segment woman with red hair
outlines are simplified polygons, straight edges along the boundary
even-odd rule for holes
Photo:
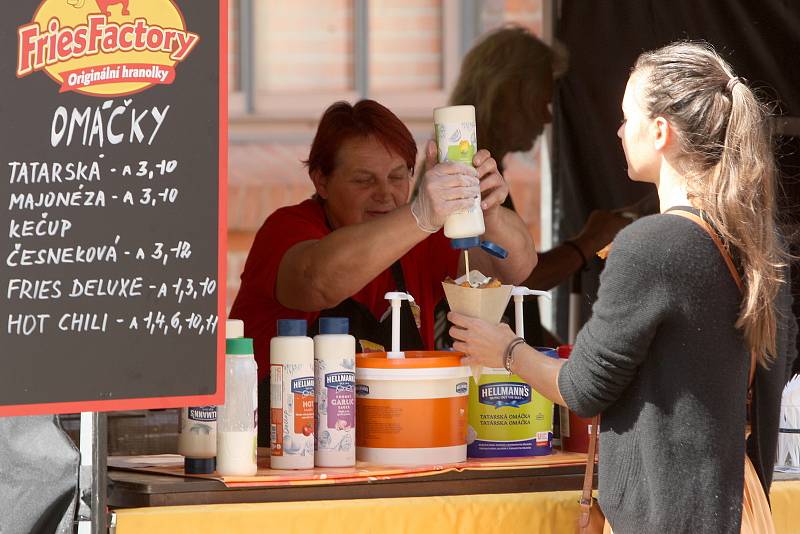
[[[407,303],[402,306],[401,335],[404,349],[433,349],[433,312],[436,303],[444,297],[441,282],[464,271],[463,256],[451,247],[441,231],[446,216],[469,207],[480,193],[486,229],[484,236],[509,251],[508,259],[500,260],[476,249],[470,253],[471,267],[512,284],[523,281],[536,264],[535,247],[524,223],[514,212],[501,206],[509,189],[488,150],[477,151],[471,167],[456,163],[436,163],[436,148],[432,141],[427,145],[427,171],[421,179],[419,194],[409,203],[412,176],[417,150],[411,133],[393,113],[375,101],[363,100],[354,105],[338,101],[323,113],[306,164],[317,194],[299,204],[282,208],[268,217],[256,236],[241,277],[241,286],[230,315],[245,321],[245,334],[254,340],[259,372],[261,407],[268,410],[268,397],[269,341],[276,333],[276,319],[292,318],[308,320],[310,336],[315,333],[319,316],[348,316],[351,332],[358,340],[366,340],[388,347],[391,339],[391,321],[385,321],[389,304],[383,297],[389,291],[407,291],[416,299],[413,308]]]

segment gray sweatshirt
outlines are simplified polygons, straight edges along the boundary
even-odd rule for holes
[[[723,533],[740,531],[745,448],[746,396],[750,357],[741,333],[734,327],[742,297],[713,241],[698,224],[671,213],[641,218],[618,234],[604,270],[591,318],[579,334],[571,356],[559,374],[559,388],[569,408],[585,418],[602,412],[599,475],[599,501],[616,534],[660,532]],[[778,300],[778,352],[769,370],[759,367],[754,385],[755,399],[750,455],[767,493],[774,463],[780,394],[796,354],[795,341],[797,326],[791,311],[790,287],[786,283]]]

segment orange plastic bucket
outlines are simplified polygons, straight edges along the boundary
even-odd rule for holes
[[[356,427],[357,459],[383,465],[423,465],[462,462],[466,460],[466,440],[469,368],[461,364],[462,352],[406,351],[406,359],[388,359],[385,353],[372,353],[358,354],[356,360]]]

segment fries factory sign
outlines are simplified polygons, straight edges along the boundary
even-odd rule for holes
[[[0,266],[0,416],[216,404],[222,394],[223,340],[218,318],[225,312],[224,286],[227,71],[226,63],[227,3],[223,0],[46,0],[37,2],[4,2],[0,33],[0,68],[2,148],[0,155],[0,201],[6,204],[0,223],[6,238]]]

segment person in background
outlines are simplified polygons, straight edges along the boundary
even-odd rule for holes
[[[472,167],[456,163],[436,164],[436,146],[432,141],[427,147],[428,166],[413,202],[409,201],[417,148],[411,133],[391,111],[373,100],[362,100],[354,105],[338,101],[323,113],[306,163],[317,194],[299,204],[282,208],[268,217],[256,236],[241,276],[241,285],[229,316],[244,320],[245,336],[253,338],[259,372],[261,421],[268,421],[269,399],[268,393],[269,342],[276,334],[277,319],[307,319],[311,336],[315,335],[319,316],[342,316],[350,318],[351,335],[388,348],[391,344],[390,304],[383,298],[387,291],[406,291],[416,299],[413,306],[404,301],[401,312],[401,349],[433,349],[433,308],[443,297],[442,280],[464,272],[463,254],[451,248],[441,229],[447,216],[471,206],[476,196],[481,195],[486,229],[484,237],[507,249],[509,257],[503,261],[475,248],[470,254],[471,266],[511,284],[522,282],[537,263],[533,240],[519,215],[501,206],[509,189],[487,149],[476,152]],[[260,425],[260,444],[268,443],[267,425]]]
[[[450,97],[450,105],[475,105],[477,137],[480,146],[488,150],[495,158],[502,173],[504,157],[509,153],[529,151],[552,119],[550,107],[553,97],[554,78],[563,72],[565,59],[523,27],[509,26],[489,33],[468,52],[463,60],[459,77]],[[545,252],[540,252],[537,266],[522,284],[532,289],[549,290],[569,280],[572,275],[582,269],[595,253],[607,245],[618,231],[631,221],[631,217],[607,210],[595,210],[590,215],[583,228],[576,236]],[[531,301],[525,304],[525,336],[532,344],[540,345],[544,343],[537,302]],[[513,198],[509,195],[503,206],[514,209]],[[513,324],[513,305],[507,311],[508,320]],[[620,212],[631,213],[630,208]]]
[[[640,218],[618,234],[612,244],[591,318],[579,333],[570,360],[551,359],[515,339],[508,326],[497,326],[451,313],[456,349],[467,353],[466,364],[508,368],[528,381],[534,389],[585,418],[600,414],[599,500],[607,519],[606,532],[626,533],[655,532],[774,532],[767,500],[775,461],[781,395],[797,354],[797,324],[793,315],[787,261],[776,225],[775,166],[765,110],[746,83],[705,43],[678,42],[640,56],[629,79],[622,104],[624,119],[619,131],[631,179],[657,185],[661,214]],[[753,429],[745,442],[748,386],[753,394],[749,413]],[[733,257],[729,267],[724,256]]]

